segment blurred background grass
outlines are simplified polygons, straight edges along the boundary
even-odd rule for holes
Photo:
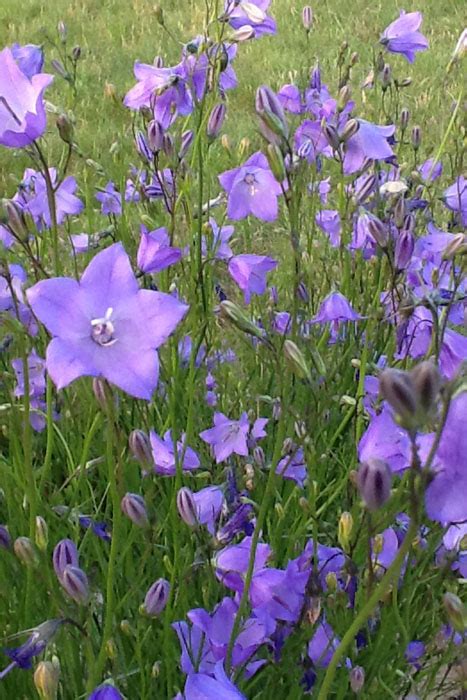
[[[236,105],[230,109],[226,129],[234,144],[246,135],[254,139],[255,126],[253,120],[254,92],[258,84],[267,83],[277,89],[284,83],[293,80],[294,72],[308,71],[319,59],[324,80],[335,94],[337,87],[336,58],[340,44],[347,40],[350,51],[358,51],[359,61],[353,70],[354,100],[365,98],[359,87],[371,68],[373,51],[381,31],[403,10],[422,10],[424,17],[422,29],[430,41],[430,50],[418,55],[412,67],[401,57],[390,57],[398,78],[413,76],[413,86],[408,89],[404,99],[412,114],[412,122],[422,125],[424,137],[434,144],[439,143],[450,116],[450,104],[459,96],[455,79],[444,82],[445,69],[463,26],[466,5],[464,0],[418,0],[402,3],[392,0],[382,2],[326,0],[313,4],[314,16],[313,30],[307,43],[301,23],[302,0],[272,0],[271,13],[277,20],[279,35],[243,44],[234,65],[239,78],[239,88],[227,96]],[[102,163],[110,176],[117,174],[123,162],[135,160],[131,135],[131,114],[120,104],[124,94],[134,83],[132,70],[135,59],[151,63],[155,55],[162,55],[167,64],[178,63],[181,45],[195,36],[203,25],[204,0],[161,1],[166,23],[177,41],[171,39],[157,21],[153,3],[145,0],[59,0],[52,2],[26,0],[19,6],[17,0],[0,0],[0,46],[15,43],[45,43],[48,69],[52,58],[58,58],[58,51],[48,43],[47,35],[57,41],[57,23],[62,20],[68,28],[68,48],[78,45],[82,48],[76,108],[76,139],[84,154]],[[27,163],[26,155],[3,151],[0,155],[2,196],[11,195],[18,177]],[[63,79],[57,76],[54,87],[47,92],[47,98],[59,108],[69,109],[73,105],[71,91],[64,89]],[[366,108],[366,118],[378,117],[370,112]],[[460,84],[461,74],[459,69],[457,79]]]

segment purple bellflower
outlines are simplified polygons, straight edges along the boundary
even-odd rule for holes
[[[79,214],[83,210],[84,206],[82,202],[75,194],[77,187],[77,183],[74,177],[68,175],[54,191],[57,223],[62,224],[66,216]],[[48,203],[46,183],[42,174],[33,172],[30,174],[31,182],[34,186],[34,194],[28,201],[25,208],[33,217],[36,223],[40,227],[45,226],[50,227],[52,222]],[[55,168],[50,168],[49,171],[53,187],[57,187],[57,172]]]
[[[240,29],[246,26],[250,27],[254,32],[254,36],[258,37],[265,34],[276,34],[276,24],[274,20],[265,13],[269,7],[271,0],[225,0],[225,15],[233,29]]]
[[[202,440],[209,444],[213,450],[217,464],[224,461],[234,453],[241,456],[248,456],[248,445],[247,438],[250,428],[247,413],[243,413],[238,421],[229,419],[222,413],[215,412],[214,417],[214,427],[206,430],[200,433]]]
[[[216,221],[213,217],[210,217],[207,227],[209,231],[209,235],[203,238],[203,254],[205,257],[212,256],[217,259],[227,261],[231,259],[233,255],[229,242],[234,233],[234,226],[225,226],[219,227]]]
[[[173,438],[170,430],[165,433],[163,438],[159,437],[152,429],[149,434],[154,464],[154,472],[162,476],[174,476],[176,473],[176,464],[175,449],[179,460],[184,456],[182,467],[183,471],[192,471],[197,469],[200,465],[199,457],[193,449],[185,446],[185,437],[183,434],[175,447]]]
[[[188,310],[187,306],[168,294],[140,289],[130,265],[130,261],[121,244],[117,243],[96,255],[83,273],[79,282],[70,278],[54,278],[41,281],[27,291],[28,300],[35,314],[53,336],[47,350],[46,360],[48,373],[59,389],[65,387],[80,376],[101,376],[132,396],[150,400],[158,381],[159,363],[156,349],[166,341]]]
[[[123,700],[123,697],[116,687],[107,683],[104,683],[93,690],[91,694],[88,696],[87,700]]]
[[[137,254],[137,264],[139,269],[146,274],[159,272],[180,261],[182,254],[181,250],[170,245],[169,235],[166,228],[162,227],[153,231],[148,231],[146,227],[142,224],[141,229],[141,236]]]
[[[425,36],[418,31],[422,22],[422,14],[419,12],[413,12],[409,13],[401,12],[400,17],[391,23],[384,31],[380,39],[380,43],[391,53],[397,53],[403,55],[410,63],[414,62],[416,51],[425,51],[428,47],[428,41]]]
[[[216,700],[220,698],[223,700],[246,700],[246,698],[228,678],[225,673],[222,662],[218,662],[215,666],[214,671],[214,677],[203,673],[194,673],[189,675],[187,679],[184,691],[184,700]]]
[[[105,215],[113,214],[117,216],[121,215],[122,211],[122,196],[115,188],[114,182],[109,181],[103,190],[99,191],[94,198],[101,203],[101,213]]]
[[[320,306],[317,314],[312,322],[322,324],[327,323],[331,323],[331,342],[335,342],[339,339],[340,327],[342,323],[359,321],[362,317],[356,312],[355,312],[347,298],[339,292],[332,292],[323,301]]]
[[[394,154],[389,144],[387,139],[393,136],[395,131],[395,125],[383,126],[374,124],[362,119],[358,119],[359,129],[345,144],[344,169],[344,174],[352,174],[360,170],[367,158],[374,160],[384,160],[393,157]]]
[[[43,73],[36,73],[30,80],[21,69],[15,60],[14,55],[8,47],[0,51],[0,145],[12,148],[23,148],[42,136],[46,127],[46,116],[43,98],[43,92],[52,81],[54,76]]]
[[[0,673],[0,681],[12,670],[16,667],[27,670],[32,668],[32,659],[43,652],[59,628],[65,620],[59,619],[51,619],[30,630],[31,634],[25,643],[16,648],[4,649],[4,653],[13,661]]]
[[[278,215],[278,196],[282,194],[282,188],[275,178],[270,169],[266,157],[260,152],[255,152],[242,166],[226,171],[219,176],[220,184],[228,194],[227,212],[230,219],[237,220],[245,218],[250,214],[264,221],[270,222],[275,220]]]
[[[41,47],[36,45],[30,44],[21,46],[17,42],[11,46],[11,52],[20,69],[27,78],[32,79],[33,76],[41,72],[44,64],[44,55]]]
[[[252,294],[263,295],[266,290],[266,274],[276,268],[278,264],[276,260],[267,256],[262,256],[251,254],[242,254],[231,258],[228,265],[230,275],[244,293],[245,304],[249,304],[251,299]]]
[[[447,208],[454,212],[458,213],[462,225],[467,227],[467,181],[463,176],[459,176],[453,184],[444,191],[443,200]]]

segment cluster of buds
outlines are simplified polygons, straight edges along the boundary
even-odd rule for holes
[[[412,431],[423,425],[435,410],[439,393],[441,388],[441,378],[438,370],[431,361],[424,361],[409,372],[395,369],[385,369],[379,377],[379,386],[381,395],[392,407],[395,411],[399,422],[405,429]]]
[[[79,566],[79,556],[76,546],[72,540],[64,539],[59,542],[54,549],[52,558],[54,570],[60,584],[67,595],[70,598],[76,603],[80,605],[86,604],[89,598],[89,586],[87,577],[85,573]]]

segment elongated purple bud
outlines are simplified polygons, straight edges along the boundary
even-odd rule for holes
[[[319,65],[317,64],[312,70],[310,78],[310,88],[319,91],[321,90],[321,74]]]
[[[219,134],[223,125],[226,113],[226,107],[225,103],[219,103],[214,106],[210,113],[207,125],[207,136],[209,141],[211,142],[215,140]]]
[[[155,153],[159,152],[162,148],[163,144],[164,131],[162,127],[159,122],[155,120],[151,120],[148,126],[147,132],[149,148]]]
[[[389,466],[384,461],[377,459],[370,459],[366,462],[361,464],[357,474],[357,484],[361,497],[369,511],[373,511],[378,509],[386,503],[390,496],[392,478]]]
[[[341,133],[341,140],[345,143],[357,133],[359,129],[360,125],[358,120],[352,118],[347,121]]]
[[[419,126],[414,126],[412,130],[411,139],[414,150],[418,150],[420,148],[421,142],[421,130]]]
[[[335,127],[331,125],[326,123],[323,128],[323,132],[327,141],[331,147],[335,151],[339,151],[340,145],[340,139],[337,131]]]
[[[179,152],[179,159],[182,160],[187,154],[193,142],[194,138],[194,133],[192,130],[188,130],[182,133],[182,137],[181,144]]]
[[[383,397],[394,409],[398,415],[408,427],[412,424],[416,416],[418,409],[417,393],[413,381],[408,373],[400,370],[390,368],[383,371],[379,378],[379,386],[380,392]]]
[[[313,20],[313,16],[312,9],[310,6],[304,6],[302,12],[302,23],[307,33],[309,33],[311,29]]]
[[[261,119],[262,125],[267,128],[263,130],[263,134],[269,141],[274,141],[268,138],[267,133],[269,130],[274,135],[287,140],[288,132],[288,126],[282,105],[274,91],[269,86],[263,85],[257,88],[255,104],[257,113]]]
[[[60,583],[67,595],[75,602],[80,605],[86,604],[89,598],[89,586],[87,576],[83,570],[76,566],[69,565],[65,567]]]
[[[173,158],[175,151],[174,146],[174,142],[171,134],[165,133],[164,132],[162,144],[162,149],[164,153],[169,159]]]
[[[395,251],[395,268],[400,271],[406,269],[411,259],[414,250],[415,242],[413,234],[409,231],[401,231],[396,242]]]
[[[196,527],[198,524],[197,510],[192,491],[186,487],[182,487],[177,494],[177,506],[181,519],[190,527]]]
[[[69,539],[63,539],[54,547],[52,559],[54,570],[59,580],[62,581],[65,568],[68,566],[78,567],[79,561],[79,556],[77,548],[74,542]]]
[[[403,131],[407,129],[410,118],[410,113],[408,109],[404,107],[401,111],[400,116],[400,126]]]
[[[357,694],[362,690],[364,685],[365,679],[365,674],[364,669],[360,666],[355,666],[350,673],[350,685],[353,692]]]
[[[0,547],[4,548],[5,549],[10,549],[12,545],[12,539],[10,535],[6,526],[2,525],[0,525]]]
[[[373,174],[367,174],[364,178],[359,184],[358,188],[355,192],[355,197],[358,204],[363,202],[374,192],[376,184],[376,176]]]
[[[303,281],[301,281],[298,286],[297,289],[297,295],[300,300],[305,304],[309,302],[310,298],[309,292],[307,287]]]
[[[152,152],[149,147],[148,143],[144,135],[141,131],[137,131],[135,138],[135,142],[136,148],[138,152],[142,159],[148,162],[152,162],[153,156]]]
[[[143,430],[135,429],[129,434],[129,448],[133,456],[141,465],[146,466],[153,464],[153,457],[149,438]]]
[[[441,386],[441,376],[437,368],[432,361],[428,360],[422,362],[415,367],[410,373],[417,395],[418,402],[422,410],[429,414],[435,408]]]
[[[160,578],[150,586],[147,592],[142,609],[145,614],[151,617],[157,617],[164,609],[168,601],[170,593],[170,584],[167,580]]]
[[[394,208],[394,221],[398,229],[402,229],[403,227],[406,209],[405,201],[403,196],[398,198]]]
[[[94,377],[92,381],[92,387],[95,398],[98,403],[103,410],[107,410],[109,402],[113,400],[113,393],[110,384],[104,379],[100,377]]]
[[[149,521],[144,499],[140,494],[128,493],[122,498],[121,505],[122,512],[137,526],[143,528],[149,525]]]
[[[388,241],[388,232],[386,227],[379,219],[375,217],[371,217],[368,222],[368,229],[371,235],[374,239],[377,244],[383,249],[387,247]]]
[[[381,73],[381,81],[383,90],[386,90],[389,86],[391,82],[392,73],[390,64],[385,63],[383,69]]]

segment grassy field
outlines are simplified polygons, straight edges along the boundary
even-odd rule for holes
[[[400,79],[410,74],[414,81],[404,103],[411,110],[413,123],[422,125],[424,138],[434,144],[438,143],[449,119],[451,103],[459,97],[455,81],[450,80],[446,90],[441,89],[446,66],[463,26],[465,7],[463,0],[427,0],[402,3],[391,0],[383,3],[361,0],[345,3],[327,0],[314,7],[314,25],[308,42],[301,26],[302,2],[296,0],[274,0],[273,7],[279,34],[242,47],[235,64],[240,86],[228,99],[235,104],[229,112],[226,130],[234,145],[244,136],[254,140],[254,91],[258,85],[265,83],[276,89],[309,69],[319,60],[325,81],[333,89],[336,83],[335,61],[339,46],[347,40],[350,52],[357,51],[360,58],[353,72],[354,98],[358,101],[366,98],[359,88],[371,68],[373,52],[381,32],[401,11],[422,10],[424,17],[423,29],[430,41],[430,50],[420,55],[411,67],[402,58],[395,61]],[[68,27],[68,47],[79,45],[83,51],[76,103],[70,93],[68,104],[63,102],[64,89],[58,84],[61,101],[56,106],[62,109],[75,108],[77,141],[85,155],[102,163],[111,177],[120,172],[121,164],[134,159],[130,135],[131,118],[120,102],[133,83],[133,64],[136,59],[151,63],[155,55],[162,55],[167,66],[178,62],[180,43],[185,43],[199,31],[204,9],[202,0],[185,0],[183,11],[176,3],[162,2],[166,23],[174,38],[170,38],[157,22],[153,3],[142,0],[105,0],[47,3],[29,0],[23,3],[20,17],[14,0],[4,0],[0,5],[0,45],[7,45],[15,41],[22,43],[47,43],[46,34],[57,41],[56,26],[61,19]],[[19,173],[25,161],[11,168],[8,154],[2,154],[0,181],[6,185],[7,172]],[[47,49],[48,58],[58,57],[58,51]],[[50,90],[47,98],[54,103],[54,91]]]

